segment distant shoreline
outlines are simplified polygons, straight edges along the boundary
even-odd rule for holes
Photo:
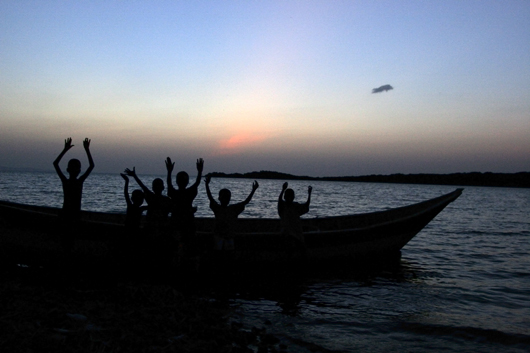
[[[507,173],[477,172],[461,173],[439,174],[405,174],[375,175],[327,177],[321,177],[299,176],[280,172],[270,171],[254,171],[247,173],[231,173],[213,172],[206,174],[212,177],[225,178],[260,179],[283,180],[303,180],[355,182],[389,183],[410,184],[448,185],[463,186],[511,187],[524,188],[530,188],[530,172]],[[0,172],[39,172],[52,173],[55,171],[43,171],[26,168],[8,168],[0,166]],[[112,173],[100,173],[103,174],[114,174]]]
[[[510,187],[526,188],[530,188],[530,172],[508,173],[494,173],[488,172],[484,173],[478,172],[445,174],[402,174],[380,175],[351,176],[337,177],[320,177],[298,176],[285,173],[269,171],[257,171],[246,173],[229,173],[231,174],[216,172],[208,173],[210,177],[225,178],[264,179],[293,180],[304,180],[357,182],[416,184],[445,185],[466,186]]]

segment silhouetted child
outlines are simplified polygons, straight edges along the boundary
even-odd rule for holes
[[[305,240],[303,234],[300,216],[308,212],[311,198],[312,187],[308,186],[308,198],[305,204],[294,202],[295,194],[293,190],[287,188],[288,184],[286,181],[283,185],[278,201],[278,213],[280,217],[282,226],[282,233],[287,236],[288,248],[288,252],[292,254],[296,250],[300,252],[302,256],[305,256]]]
[[[197,170],[197,178],[194,184],[188,187],[189,179],[189,175],[184,171],[179,172],[176,177],[177,189],[172,186],[171,175],[174,168],[174,164],[168,156],[166,162],[168,190],[168,195],[172,201],[171,218],[171,225],[176,233],[179,244],[179,256],[181,261],[183,256],[192,259],[198,257],[200,252],[199,242],[196,236],[196,231],[194,215],[197,209],[196,207],[193,207],[193,201],[197,195],[198,191],[198,187],[201,181],[204,162],[202,158],[198,159],[196,164]]]
[[[144,237],[142,237],[141,228],[142,213],[149,208],[146,206],[142,206],[144,199],[144,195],[143,191],[138,189],[134,190],[130,197],[128,192],[129,180],[127,174],[120,174],[125,181],[124,190],[124,195],[127,206],[125,224],[125,233],[117,240],[118,244],[116,244],[117,250],[117,256],[121,258],[125,266],[135,268],[135,273],[145,267],[144,251],[146,246]]]
[[[229,189],[224,188],[219,191],[219,198],[220,203],[216,202],[211,193],[209,186],[211,179],[210,175],[205,178],[205,183],[207,195],[210,201],[210,207],[215,216],[214,241],[214,250],[234,250],[234,238],[233,233],[235,223],[239,215],[244,211],[245,207],[251,200],[256,190],[259,186],[258,181],[253,181],[252,190],[246,199],[242,202],[229,205],[231,198],[231,193]]]
[[[147,188],[138,177],[133,166],[133,171],[127,168],[124,173],[134,178],[143,191],[145,199],[148,204],[146,218],[146,226],[154,237],[161,235],[166,229],[168,225],[168,217],[171,204],[169,199],[167,196],[161,195],[165,187],[162,179],[158,178],[154,179],[152,183],[152,191]]]
[[[138,184],[143,189],[145,199],[148,205],[146,217],[146,229],[148,237],[146,240],[142,250],[146,256],[146,267],[149,267],[151,271],[164,276],[164,272],[168,270],[171,263],[172,256],[171,250],[174,246],[171,239],[168,227],[168,216],[171,204],[167,196],[162,195],[164,188],[163,180],[159,178],[155,178],[152,183],[152,191],[147,188],[138,177],[133,166],[133,170],[125,169],[125,173],[129,176],[133,177]]]
[[[69,175],[68,179],[61,170],[59,164],[65,153],[73,147],[71,138],[67,138],[63,149],[53,163],[55,169],[61,181],[64,196],[62,209],[59,216],[63,227],[61,232],[63,244],[66,250],[71,250],[73,243],[73,234],[76,230],[77,224],[80,219],[81,211],[81,206],[83,183],[93,170],[94,164],[89,147],[91,142],[87,137],[83,142],[83,146],[86,152],[89,162],[89,166],[85,173],[78,177],[81,172],[81,162],[77,159],[72,159],[68,162],[67,169]]]
[[[129,182],[129,177],[125,174],[121,173],[122,178],[125,180],[124,191],[124,196],[126,201],[127,207],[125,225],[126,229],[132,231],[137,231],[141,225],[141,221],[142,213],[149,208],[142,205],[144,201],[144,194],[142,190],[136,189],[132,193],[130,198],[128,190]]]

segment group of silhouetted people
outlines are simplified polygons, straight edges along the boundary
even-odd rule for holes
[[[138,177],[135,168],[127,169],[121,175],[125,181],[124,194],[127,209],[125,221],[125,239],[121,239],[120,243],[127,253],[135,259],[144,258],[147,262],[160,261],[160,266],[185,265],[198,269],[200,255],[208,249],[229,258],[236,246],[234,242],[234,227],[238,217],[252,198],[259,185],[257,181],[253,182],[252,189],[247,198],[239,203],[231,204],[231,191],[224,188],[219,191],[218,202],[213,198],[210,189],[210,176],[205,177],[206,192],[210,203],[210,207],[215,216],[215,226],[210,244],[206,244],[196,236],[195,215],[197,208],[192,205],[202,178],[204,163],[202,157],[196,161],[197,177],[194,183],[189,187],[189,175],[184,170],[176,174],[176,189],[172,183],[172,174],[175,163],[168,157],[165,162],[167,173],[167,195],[163,195],[164,181],[159,178],[153,179],[151,191]],[[73,237],[80,220],[83,183],[94,168],[94,163],[89,149],[90,141],[87,137],[83,142],[90,166],[81,177],[81,162],[72,158],[67,165],[68,178],[64,175],[59,166],[60,161],[67,151],[73,147],[71,138],[66,138],[63,150],[53,163],[55,169],[61,180],[64,196],[63,206],[60,214],[61,236],[65,249],[69,251],[73,248]],[[284,183],[278,199],[278,212],[282,226],[282,232],[286,237],[286,251],[290,253],[297,250],[305,256],[305,244],[300,217],[309,211],[312,188],[308,187],[308,200],[302,204],[294,202],[294,191],[288,188],[288,184]],[[129,177],[133,178],[140,187],[129,195]],[[143,211],[146,211],[145,226],[141,228]]]

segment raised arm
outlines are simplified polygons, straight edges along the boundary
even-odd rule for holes
[[[310,185],[308,188],[308,198],[306,202],[307,203],[302,204],[300,210],[300,215],[301,215],[305,214],[309,212],[309,208],[311,199],[312,188]]]
[[[245,205],[248,204],[251,200],[256,190],[259,186],[258,182],[255,179],[254,183],[253,181],[252,190],[248,197],[243,201],[244,206]]]
[[[289,183],[285,182],[282,187],[281,193],[280,193],[278,201],[280,202],[283,201],[283,198],[286,188],[287,190],[288,184]]]
[[[167,182],[168,190],[170,190],[174,189],[173,187],[171,177],[172,179],[172,172],[174,168],[174,164],[175,164],[170,158],[168,156],[165,162],[167,171]]]
[[[278,212],[280,216],[281,214],[283,205],[285,202],[283,199],[284,194],[286,189],[287,189],[289,183],[285,182],[282,187],[282,189],[279,196],[278,201]]]
[[[205,186],[207,195],[210,202],[216,202],[211,193],[209,186],[211,179],[211,178],[209,175],[205,177]]]
[[[135,171],[135,167],[133,167],[133,170],[131,170],[127,168],[125,170],[125,174],[134,178],[135,180],[145,193],[149,193],[150,191],[142,182],[137,176]]]
[[[92,158],[89,147],[90,146],[90,142],[91,140],[87,138],[85,138],[84,142],[83,140],[83,145],[86,152],[89,163],[89,167],[88,168],[85,172],[79,179],[83,181],[87,178],[94,168],[95,165]]]
[[[308,207],[309,207],[311,199],[312,187],[313,186],[309,186],[308,189],[308,198],[306,203]]]
[[[124,196],[128,207],[129,206],[132,204],[132,203],[130,199],[129,192],[128,194],[129,179],[126,174],[120,173],[120,174],[125,181],[124,190]]]
[[[197,167],[197,177],[196,181],[192,187],[198,187],[200,183],[202,176],[203,168],[204,164],[204,160],[201,158],[200,157],[197,161],[196,165]]]
[[[69,136],[69,138],[65,139],[65,144],[63,149],[56,159],[54,160],[53,164],[55,169],[61,180],[66,180],[66,176],[64,174],[61,170],[59,165],[60,161],[67,151],[73,147],[75,146],[73,145],[72,144],[72,140]]]

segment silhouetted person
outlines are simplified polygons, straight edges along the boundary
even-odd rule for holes
[[[126,211],[125,228],[125,233],[119,237],[117,246],[117,255],[127,268],[135,268],[135,273],[147,264],[143,263],[145,259],[142,251],[146,246],[144,237],[142,237],[141,227],[142,213],[149,208],[146,206],[142,206],[145,198],[143,191],[138,189],[134,190],[130,197],[128,192],[129,180],[127,174],[120,174],[125,181],[124,190],[124,195],[127,207]]]
[[[155,266],[155,271],[166,271],[171,264],[171,250],[174,246],[170,236],[168,226],[169,226],[168,215],[170,211],[171,202],[167,196],[162,195],[163,190],[165,189],[163,180],[159,178],[155,178],[152,183],[152,191],[147,188],[138,177],[133,166],[133,170],[128,169],[124,170],[127,175],[133,177],[138,184],[142,189],[144,193],[145,199],[148,205],[146,217],[146,229],[148,237],[145,244],[145,251],[150,267]]]
[[[131,196],[129,196],[128,188],[129,184],[129,177],[125,174],[121,173],[122,178],[125,180],[124,191],[124,196],[126,201],[127,207],[126,213],[125,226],[128,231],[132,231],[136,232],[140,229],[142,213],[149,208],[146,206],[142,206],[145,198],[142,190],[137,189],[132,192]]]
[[[303,234],[300,216],[308,212],[311,198],[312,187],[308,186],[308,198],[305,204],[294,202],[295,194],[293,190],[287,188],[289,183],[285,182],[282,187],[282,190],[279,196],[278,203],[278,213],[280,217],[282,226],[282,232],[287,238],[288,248],[288,252],[292,254],[295,250],[301,252],[301,256],[305,256],[305,249],[306,251],[305,240]]]
[[[162,195],[162,193],[165,188],[163,180],[159,178],[155,178],[152,183],[152,191],[147,188],[138,177],[133,166],[133,170],[128,169],[124,170],[127,175],[133,177],[143,191],[145,199],[148,205],[146,217],[146,226],[154,237],[161,235],[160,232],[164,232],[168,225],[168,215],[170,211],[170,199],[166,196]]]
[[[174,164],[168,156],[166,160],[168,195],[170,197],[172,205],[171,212],[171,225],[176,234],[177,240],[179,243],[179,261],[183,259],[182,257],[192,260],[197,266],[198,257],[200,253],[199,242],[196,236],[196,231],[194,215],[197,209],[193,205],[193,201],[197,195],[198,191],[198,187],[201,181],[204,162],[202,158],[198,159],[196,164],[197,170],[197,178],[194,184],[187,188],[189,181],[189,175],[184,171],[179,172],[176,177],[177,189],[172,186],[171,175],[174,168]]]
[[[209,186],[211,179],[210,175],[205,178],[206,191],[210,202],[210,207],[215,216],[214,239],[214,250],[234,250],[234,237],[233,233],[235,223],[239,215],[244,211],[245,207],[251,200],[256,190],[259,186],[258,181],[253,181],[252,190],[246,199],[239,203],[229,205],[231,198],[231,193],[229,189],[224,188],[219,191],[219,196],[218,198],[220,203],[216,202],[211,193]]]
[[[76,230],[77,224],[80,220],[83,183],[92,171],[94,167],[94,163],[89,149],[90,141],[87,137],[83,142],[83,146],[86,152],[89,162],[89,166],[85,172],[79,177],[81,170],[81,162],[77,159],[71,159],[68,163],[67,170],[69,177],[67,178],[60,169],[59,164],[65,153],[73,147],[71,138],[67,138],[63,149],[53,163],[55,169],[61,181],[64,196],[62,209],[59,216],[61,221],[62,228],[61,233],[63,245],[67,251],[71,250],[73,243],[73,234]]]

